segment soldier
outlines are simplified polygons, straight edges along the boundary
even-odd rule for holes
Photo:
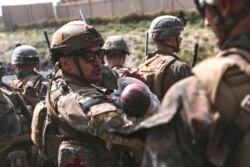
[[[183,30],[184,24],[178,17],[167,15],[157,17],[153,20],[148,31],[149,37],[153,39],[156,46],[156,51],[147,55],[141,62],[138,67],[138,71],[146,76],[147,80],[146,83],[150,88],[153,93],[157,95],[157,97],[161,100],[166,92],[170,87],[172,85],[179,80],[191,75],[190,67],[186,64],[180,61],[178,57],[174,53],[180,51],[180,44],[182,40],[181,35],[181,31]]]
[[[0,128],[0,153],[9,147],[13,142],[17,136],[20,130],[20,127],[18,119],[16,115],[16,112],[14,108],[14,105],[8,97],[0,90],[0,125],[1,123]],[[0,61],[0,77],[1,77],[6,74],[6,70],[3,62],[1,58]],[[2,81],[0,78],[0,83],[2,83]]]
[[[250,6],[249,0],[195,0],[199,10],[205,19],[205,24],[211,28],[218,39],[218,44],[221,50],[217,57],[206,60],[193,69],[194,75],[177,83],[168,91],[163,100],[161,108],[158,113],[142,122],[135,130],[140,130],[136,132],[147,132],[144,159],[144,167],[156,167],[160,166],[177,167],[245,167],[249,167],[250,161],[249,157],[250,153],[250,134],[249,127],[250,119],[249,115],[250,107],[250,73],[249,69],[250,55],[250,14],[249,10]]]
[[[130,68],[129,67],[125,67],[124,65],[126,58],[127,55],[130,55],[129,49],[127,44],[124,39],[120,36],[109,36],[105,41],[104,46],[103,44],[103,49],[105,49],[105,53],[108,65],[111,68],[119,74],[119,77],[124,76],[124,71],[130,70]]]
[[[119,106],[114,105],[110,97],[103,94],[93,85],[98,83],[102,76],[102,65],[101,63],[105,53],[101,48],[104,42],[103,38],[100,34],[93,26],[85,24],[81,21],[73,21],[64,25],[53,34],[51,44],[52,60],[59,68],[51,82],[47,96],[46,103],[48,112],[47,123],[43,136],[44,140],[46,154],[50,156],[50,160],[57,166],[64,167],[79,165],[89,167],[134,166],[135,164],[129,153],[130,148],[138,147],[140,144],[137,140],[133,141],[129,141],[121,138],[117,138],[107,133],[107,129],[115,127],[128,127],[133,124],[122,111]]]
[[[17,136],[20,130],[20,127],[18,119],[16,115],[16,114],[13,103],[10,100],[1,90],[0,92],[0,127],[1,125],[0,134],[0,154],[5,150],[13,143]],[[0,165],[2,162],[1,160]],[[3,166],[2,164],[1,166]]]
[[[45,98],[48,82],[48,80],[33,70],[39,65],[39,57],[37,51],[33,46],[27,45],[17,45],[12,55],[12,65],[16,65],[15,66],[17,72],[16,75],[17,77],[9,82],[9,85],[16,90],[21,93],[26,105],[30,110],[30,112],[32,112],[38,102],[39,102]]]
[[[5,116],[5,121],[1,119],[2,128],[5,128],[4,121],[7,125],[6,126],[11,122],[8,121],[12,121],[14,122],[16,127],[13,127],[13,133],[16,129],[17,132],[16,128],[20,126],[20,128],[18,132],[18,136],[13,141],[11,138],[7,138],[4,140],[8,140],[12,141],[12,142],[8,149],[5,150],[0,153],[0,166],[3,167],[7,167],[12,166],[14,167],[19,166],[23,166],[27,167],[36,166],[37,151],[36,147],[32,142],[30,138],[30,131],[31,115],[30,113],[24,104],[21,97],[18,92],[17,92],[7,84],[2,82],[2,78],[5,74],[6,73],[6,69],[2,61],[0,63],[0,90],[3,95],[7,100],[10,104],[11,108],[10,113],[10,118],[6,117]],[[2,106],[1,109],[3,109]]]

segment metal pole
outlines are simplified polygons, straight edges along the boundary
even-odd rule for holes
[[[174,0],[172,0],[171,3],[171,9],[173,12],[174,8]]]
[[[92,12],[92,7],[91,2],[92,4],[91,0],[88,0],[89,8],[90,17],[92,17],[93,13]]]
[[[114,11],[113,0],[110,1],[111,5],[110,3],[111,7],[111,13],[113,19],[114,17]]]
[[[141,13],[143,16],[144,12],[144,0],[141,0]]]

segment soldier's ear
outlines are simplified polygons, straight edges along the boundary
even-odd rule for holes
[[[72,63],[73,61],[72,57],[68,56],[64,57],[60,57],[59,62],[61,69],[68,72],[71,72],[72,68]]]

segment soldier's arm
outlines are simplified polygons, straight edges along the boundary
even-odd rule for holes
[[[176,61],[175,64],[174,64],[170,67],[173,69],[173,73],[175,76],[176,81],[178,81],[187,77],[191,76],[192,74],[190,66],[182,62],[178,61]]]
[[[200,167],[204,165],[204,151],[206,148],[206,141],[208,129],[212,119],[210,104],[205,91],[196,79],[195,77],[190,77],[177,83],[171,87],[162,102],[161,108],[159,112],[141,123],[137,128],[141,129],[145,128],[149,130],[146,137],[145,152],[144,157],[145,161],[144,163],[147,167],[147,164],[159,164],[155,166],[158,166],[161,164],[165,164],[165,166],[178,166],[182,167],[187,166],[193,166]]]

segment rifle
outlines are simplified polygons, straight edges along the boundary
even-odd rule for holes
[[[46,40],[47,46],[50,51],[51,47],[50,49],[50,43],[47,32],[45,29],[44,34]]]
[[[198,53],[198,43],[195,43],[194,50],[192,57],[193,57],[192,62],[192,67],[194,67],[196,65]]]
[[[24,104],[23,100],[21,98],[19,93],[18,92],[14,92],[14,95],[17,102],[23,115],[28,119],[28,120],[30,124],[32,120],[32,116],[27,108]]]
[[[115,91],[111,89],[109,89],[103,88],[98,86],[94,84],[91,84],[91,86],[97,89],[97,91],[104,95],[109,95]]]
[[[145,39],[144,48],[145,56],[149,55],[148,54],[148,32],[145,32]]]
[[[19,93],[20,92],[14,91],[16,90],[11,89],[11,91],[5,90],[7,89],[0,88],[2,92],[6,94],[9,97],[14,97],[16,101],[20,108],[22,114],[27,118],[29,123],[31,123],[32,119],[32,115],[31,114],[27,108],[24,104],[24,103]],[[9,87],[4,85],[2,86],[7,87],[5,88],[9,89]]]

